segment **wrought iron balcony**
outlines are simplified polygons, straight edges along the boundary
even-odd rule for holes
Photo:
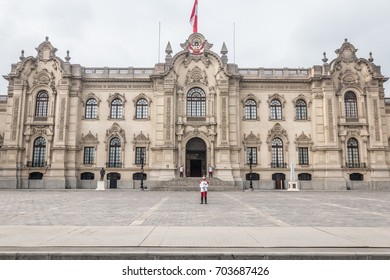
[[[271,168],[286,168],[288,167],[287,163],[272,162],[271,164]]]
[[[107,162],[106,165],[107,168],[121,168],[122,166],[122,162]]]
[[[26,167],[47,167],[48,165],[47,166],[47,161],[29,161],[26,163]]]
[[[345,165],[346,168],[366,168],[366,163],[358,162],[346,162]]]

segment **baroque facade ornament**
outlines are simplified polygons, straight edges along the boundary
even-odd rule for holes
[[[111,128],[106,130],[106,139],[110,139],[116,136],[120,137],[123,141],[124,143],[126,142],[125,131],[120,127],[118,123],[114,123],[111,127]]]
[[[97,144],[99,143],[98,138],[97,132],[95,136],[90,132],[92,131],[89,131],[86,135],[82,134],[80,143],[83,145],[84,144]]]
[[[268,131],[267,141],[266,141],[269,147],[269,150],[271,150],[272,146],[272,140],[277,137],[282,139],[285,144],[286,150],[287,152],[289,143],[288,138],[287,131],[284,129],[282,127],[279,123],[276,123],[272,129]]]
[[[185,84],[187,85],[196,84],[202,84],[206,86],[208,86],[208,80],[206,72],[203,69],[203,71],[197,66],[193,69],[188,71],[186,78]]]
[[[151,142],[148,134],[146,137],[141,130],[140,133],[137,135],[134,134],[133,140],[132,142],[133,146],[133,150],[135,150],[137,146],[145,146],[148,150]]]

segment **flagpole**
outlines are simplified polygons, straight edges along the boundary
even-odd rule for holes
[[[233,23],[233,63],[235,64],[236,46],[236,42],[235,33],[235,23]]]
[[[161,44],[161,22],[159,22],[159,28],[158,43],[158,63],[162,62],[160,61],[160,57],[161,49],[160,50]]]

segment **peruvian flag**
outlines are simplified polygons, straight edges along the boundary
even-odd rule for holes
[[[190,18],[190,22],[193,27],[193,33],[197,33],[198,31],[198,0],[195,0],[194,4]]]

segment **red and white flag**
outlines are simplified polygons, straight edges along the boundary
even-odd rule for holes
[[[190,22],[193,27],[193,33],[197,33],[198,31],[198,0],[195,0],[194,4],[190,18]]]

